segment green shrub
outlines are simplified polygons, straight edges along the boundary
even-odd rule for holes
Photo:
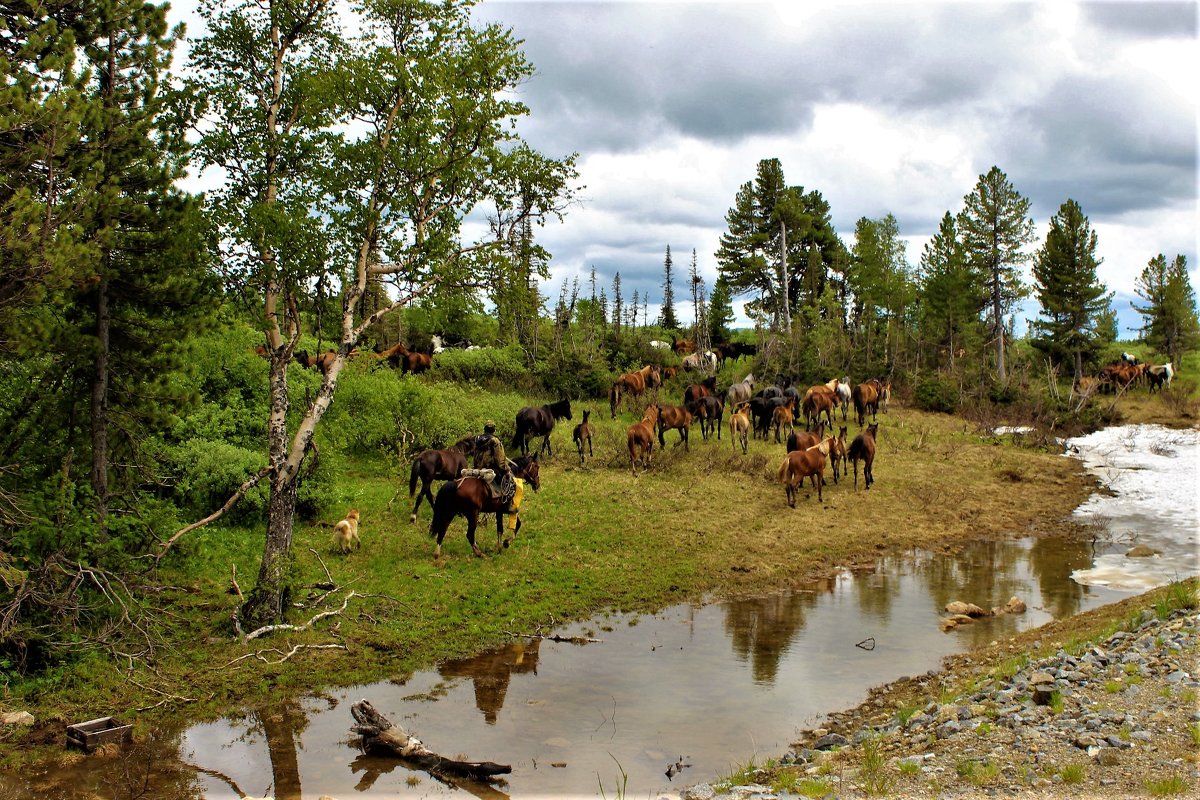
[[[434,360],[430,374],[436,379],[464,383],[472,383],[485,388],[495,388],[499,390],[526,389],[532,385],[531,375],[526,365],[525,355],[519,347],[512,346],[504,348],[487,347],[470,351],[466,350],[448,349],[438,354]]]
[[[952,376],[937,373],[931,375],[927,375],[918,380],[915,388],[914,401],[918,408],[929,411],[943,413],[953,413],[957,408],[959,396],[958,388]]]
[[[174,500],[190,516],[205,516],[220,507],[237,489],[241,484],[266,464],[266,455],[263,449],[251,450],[221,441],[192,439],[169,450],[167,470],[174,476]],[[246,494],[231,510],[227,516],[230,522],[262,520],[267,506],[267,487],[261,483]]]
[[[590,358],[574,353],[567,353],[538,364],[536,374],[545,391],[552,395],[573,399],[592,398],[602,398],[606,396],[616,376],[607,370],[599,359]]]

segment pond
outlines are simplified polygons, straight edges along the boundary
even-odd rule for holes
[[[952,556],[921,551],[883,556],[868,571],[838,575],[795,591],[725,602],[674,606],[652,615],[607,614],[556,632],[602,640],[586,644],[516,638],[509,646],[408,676],[319,695],[157,735],[101,770],[88,767],[0,784],[5,797],[79,796],[91,790],[104,797],[136,796],[128,789],[145,779],[159,796],[223,798],[271,795],[279,798],[360,797],[551,797],[646,796],[724,775],[751,760],[761,761],[784,753],[800,728],[864,699],[869,687],[936,668],[945,655],[1116,600],[1153,583],[1200,571],[1196,554],[1196,492],[1197,436],[1192,433],[1138,426],[1068,443],[1118,493],[1115,504],[1092,499],[1076,513],[1099,526],[1095,542],[1050,538],[973,543]],[[361,755],[350,733],[350,703],[363,698],[443,755],[512,764],[512,772],[501,785],[464,784],[453,788],[394,760]],[[996,607],[1016,595],[1029,605],[1028,613],[989,618],[944,634],[938,627],[941,609],[952,599]],[[1125,557],[1134,537],[1162,553],[1142,560]],[[1137,492],[1138,503],[1120,502],[1127,492]],[[680,774],[666,775],[669,765],[681,763]]]

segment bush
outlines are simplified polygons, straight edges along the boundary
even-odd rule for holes
[[[175,478],[174,500],[190,516],[204,516],[219,508],[249,477],[266,465],[266,454],[260,450],[251,450],[221,441],[193,439],[169,449],[167,469]],[[266,485],[261,483],[246,494],[226,515],[230,522],[249,522],[264,519],[268,494]]]
[[[952,377],[939,373],[923,376],[917,381],[914,396],[914,401],[918,408],[929,411],[943,413],[954,413],[958,405],[959,397],[958,388]]]
[[[603,367],[599,359],[590,359],[574,353],[567,353],[562,356],[538,364],[536,373],[545,391],[554,396],[575,399],[606,397],[609,390],[616,376]]]
[[[525,364],[525,355],[519,347],[512,346],[504,348],[487,347],[472,351],[449,349],[438,354],[434,360],[431,374],[435,379],[465,383],[473,383],[481,387],[501,390],[526,389],[532,385],[531,375]]]

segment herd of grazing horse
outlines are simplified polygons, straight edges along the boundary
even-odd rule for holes
[[[1123,352],[1120,360],[1106,365],[1100,370],[1097,376],[1081,378],[1077,389],[1082,393],[1090,394],[1095,391],[1114,393],[1126,391],[1144,383],[1150,393],[1165,388],[1170,388],[1174,377],[1174,368],[1170,362],[1160,365],[1154,365],[1142,362],[1130,353]]]

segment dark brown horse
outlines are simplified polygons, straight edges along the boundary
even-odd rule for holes
[[[484,554],[475,543],[475,536],[479,514],[484,513],[496,513],[497,553],[508,544],[503,539],[505,507],[500,504],[484,480],[474,477],[465,477],[447,483],[440,489],[434,502],[434,512],[429,533],[436,538],[435,558],[440,558],[442,542],[450,524],[457,515],[467,518],[467,538],[474,554],[480,557]],[[519,457],[514,463],[513,472],[515,477],[523,479],[536,491],[540,489],[539,465],[536,455]],[[521,520],[518,513],[513,535],[521,528]]]
[[[416,521],[419,507],[423,498],[427,498],[430,506],[434,504],[434,497],[429,488],[434,480],[455,480],[467,465],[466,459],[474,452],[475,436],[463,437],[448,449],[428,449],[419,454],[413,461],[410,476],[410,498],[416,494],[416,501],[410,517],[410,523]],[[418,494],[415,489],[419,479],[421,483],[421,489]]]
[[[815,431],[808,432],[798,431],[793,431],[789,436],[786,442],[786,448],[787,452],[799,451],[820,443],[824,438],[825,423],[822,421],[817,424]]]
[[[622,398],[627,395],[639,399],[647,389],[656,389],[661,385],[662,379],[658,367],[654,365],[647,365],[640,370],[620,375],[611,388],[609,394],[611,416],[615,419],[616,415],[616,410]]]
[[[658,406],[658,437],[660,446],[665,447],[665,441],[664,434],[666,429],[679,429],[680,439],[676,446],[681,443],[685,446],[685,450],[689,450],[689,433],[693,420],[693,415],[685,406]]]
[[[387,360],[390,366],[400,369],[403,375],[408,373],[419,374],[425,372],[431,367],[432,357],[424,353],[409,351],[402,343],[398,343],[392,347],[374,354],[375,358],[379,360]]]
[[[711,376],[698,383],[689,385],[685,390],[683,397],[684,404],[687,405],[699,399],[716,394],[716,376]]]
[[[699,420],[703,439],[707,440],[715,430],[718,440],[720,440],[724,411],[724,404],[717,395],[713,394],[698,399],[690,404],[685,404],[695,418]]]
[[[654,429],[658,419],[658,406],[650,405],[646,409],[641,420],[630,427],[627,432],[627,446],[631,461],[631,468],[633,475],[637,476],[636,466],[640,461],[644,471],[649,467],[653,448],[654,436]]]
[[[584,410],[582,422],[575,426],[572,437],[579,453],[581,466],[584,464],[584,444],[586,443],[588,456],[593,456],[592,447],[592,436],[591,427],[589,422],[590,410]]]
[[[543,437],[543,441],[537,452],[540,453],[544,451],[553,456],[550,440],[550,435],[557,419],[572,419],[572,415],[569,400],[564,399],[539,407],[524,407],[516,415],[516,430],[512,444],[514,450],[519,447],[523,455],[528,454],[528,439],[532,436],[539,435]]]
[[[858,470],[858,462],[861,458],[864,462],[864,474],[865,484],[868,491],[873,481],[873,465],[876,449],[876,437],[878,429],[878,423],[872,423],[852,441],[848,449],[848,458],[853,463],[855,488],[857,490]]]
[[[788,505],[794,509],[796,494],[805,477],[809,477],[818,492],[818,500],[823,501],[822,492],[824,481],[824,470],[829,452],[834,440],[830,437],[811,447],[801,450],[789,452],[782,463],[778,474],[780,482],[784,484]]]

